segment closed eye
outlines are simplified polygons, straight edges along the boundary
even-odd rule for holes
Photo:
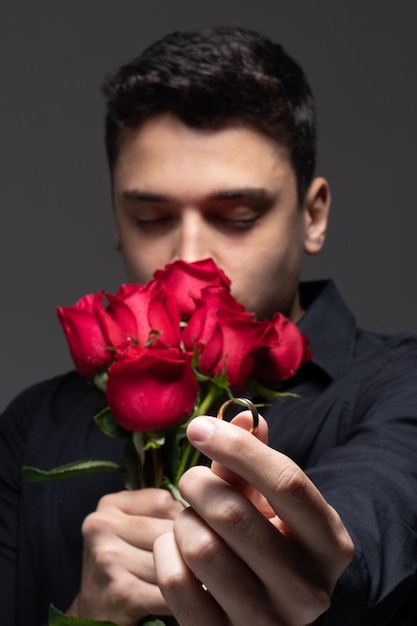
[[[239,218],[241,219],[233,218],[229,218],[221,216],[217,216],[211,219],[215,222],[223,226],[239,230],[243,230],[248,229],[255,225],[259,219],[261,215],[254,215],[256,216],[245,218]]]
[[[163,216],[161,217],[153,218],[149,219],[137,218],[135,220],[137,226],[142,229],[151,229],[159,227],[163,227],[167,225],[172,220],[172,216]]]

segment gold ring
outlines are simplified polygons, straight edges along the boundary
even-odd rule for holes
[[[249,433],[255,433],[258,427],[259,421],[259,414],[257,409],[253,403],[249,400],[245,398],[233,398],[223,403],[218,412],[217,417],[218,419],[223,420],[226,409],[232,404],[235,403],[245,407],[251,411],[253,423],[250,429]]]

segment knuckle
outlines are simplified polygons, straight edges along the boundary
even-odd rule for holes
[[[335,509],[332,509],[334,518],[333,528],[335,529],[335,543],[340,562],[344,569],[352,560],[355,552],[355,546],[345,526],[344,525],[340,516]]]
[[[82,528],[85,546],[90,559],[94,562],[96,568],[101,571],[109,571],[116,565],[120,558],[119,543],[108,539],[102,532],[103,528],[101,521],[97,523],[97,515],[91,514],[85,521]]]
[[[209,472],[210,472],[210,469],[206,467],[197,465],[188,469],[181,477],[179,483],[179,487],[182,494],[193,495],[196,485],[198,485],[200,479],[205,477],[203,476]]]
[[[97,510],[103,510],[114,507],[114,504],[115,494],[106,494],[100,498],[97,506]]]
[[[130,599],[129,587],[125,583],[120,577],[115,577],[112,581],[109,591],[115,601],[120,601],[125,602]]]
[[[106,592],[108,596],[108,600],[111,606],[122,606],[126,609],[131,607],[134,603],[132,597],[131,586],[126,584],[124,580],[119,577],[115,577],[111,582]]]
[[[344,562],[344,565],[347,566],[352,560],[354,556],[355,548],[352,540],[346,529],[343,529],[342,535],[339,539],[339,552]]]
[[[196,564],[197,562],[204,567],[210,565],[215,559],[219,552],[218,540],[217,542],[211,533],[207,532],[199,535],[198,539],[194,540],[191,537],[182,548],[185,562],[190,566]]]
[[[282,623],[288,626],[298,626],[301,624],[311,624],[327,611],[330,606],[331,598],[329,593],[321,587],[312,585],[308,585],[303,587],[303,591],[299,597],[299,602],[293,608],[290,614],[288,614]]]
[[[188,583],[188,579],[184,572],[180,571],[171,571],[163,574],[158,577],[158,584],[160,588],[164,595],[170,598],[180,598],[187,589]]]
[[[223,500],[218,505],[213,507],[211,512],[212,522],[215,527],[218,525],[232,530],[238,528],[242,532],[249,529],[250,523],[247,517],[245,507],[241,501],[231,497]]]
[[[101,571],[109,571],[113,569],[120,558],[119,553],[114,547],[115,546],[107,544],[103,545],[97,546],[94,552],[94,557],[97,568]]]
[[[276,480],[276,474],[273,481],[274,495],[278,497],[302,502],[304,500],[306,491],[307,478],[303,471],[296,466],[291,464],[282,469],[279,475],[279,480]]]
[[[170,509],[174,502],[172,495],[165,489],[156,489],[153,495],[153,500],[156,511],[157,510],[164,512]]]
[[[93,537],[103,532],[106,527],[107,523],[107,517],[100,512],[96,511],[89,514],[84,520],[82,524],[82,533],[85,539]]]

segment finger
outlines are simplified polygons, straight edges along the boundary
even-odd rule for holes
[[[96,619],[111,618],[119,624],[126,623],[126,615],[132,616],[131,623],[136,623],[138,619],[149,613],[169,614],[169,611],[157,585],[152,553],[138,550],[126,544],[119,538],[114,537],[111,542],[101,540],[92,545],[86,545],[84,551],[82,581],[81,591],[79,595],[83,616]]]
[[[92,593],[91,588],[80,592],[77,603],[78,616],[88,619],[110,621],[119,624],[137,624],[139,620],[149,614],[164,615],[172,614],[164,599],[158,586],[154,584],[150,584],[131,576],[125,571],[120,570],[116,578],[100,588],[94,588]]]
[[[110,524],[106,524],[106,519],[98,519],[98,514],[93,514],[85,520],[82,528],[84,541],[84,565],[89,567],[92,572],[102,572],[105,577],[112,579],[115,568],[121,568],[149,582],[155,583],[155,576],[151,549],[155,538],[152,530],[153,541],[148,537],[144,539],[140,537],[139,541],[146,546],[141,548],[134,544],[131,537],[126,541],[126,532],[116,527],[117,535]],[[173,526],[171,521],[169,526],[165,533]],[[150,549],[146,544],[151,545]]]
[[[230,422],[244,429],[249,432],[252,427],[253,429],[253,419],[252,415],[250,411],[246,410],[241,412],[236,416]],[[258,420],[259,418],[258,426],[251,434],[259,440],[266,444],[268,443],[268,425],[265,419],[259,414]]]
[[[82,586],[79,596],[79,602],[84,615],[94,619],[111,618],[115,623],[126,624],[136,624],[139,619],[150,613],[169,614],[169,610],[157,585],[152,550],[155,537],[172,529],[173,519],[177,514],[177,505],[173,506],[173,500],[169,493],[161,490],[144,490],[140,492],[123,492],[106,496],[102,498],[96,511],[88,516],[84,521],[82,529],[84,540],[84,552]]]
[[[230,421],[231,423],[249,432],[253,425],[253,419],[251,414],[248,410],[240,413]],[[212,462],[212,469],[217,475],[224,474],[224,477],[229,476],[230,478],[229,482],[236,481],[234,484],[238,484],[243,481],[242,477],[236,474],[226,467],[215,461]],[[261,416],[259,416],[259,422],[258,427],[251,435],[266,444],[268,443],[268,426],[266,420]]]
[[[309,624],[328,607],[330,589],[322,589],[322,581],[310,559],[282,536],[278,530],[256,510],[250,502],[227,483],[212,474],[208,468],[194,468],[186,477],[186,490],[193,508],[188,509],[174,521],[174,534],[186,564],[205,585],[213,597],[223,609],[233,624],[251,623],[276,624],[277,616],[285,623]]]
[[[259,579],[249,567],[195,511],[189,508],[178,519],[174,527],[174,535],[185,562],[205,587],[211,596],[223,610],[232,624],[244,624],[269,623],[267,617],[270,611],[270,606],[263,587]]]
[[[286,456],[270,448],[245,430],[234,425],[212,418],[204,416],[193,420],[187,430],[187,435],[191,443],[209,457],[243,478],[265,496],[275,512],[291,530],[294,541],[303,546],[322,563],[326,563],[330,571],[341,573],[352,558],[352,543],[337,514],[326,502],[318,490],[301,469]]]
[[[275,513],[266,498],[252,485],[240,476],[220,463],[213,461],[211,468],[213,472],[231,484],[249,499],[265,517],[269,518],[274,517]],[[253,419],[250,411],[245,411],[238,414],[231,422],[231,423],[248,431],[253,427]],[[252,435],[267,445],[268,439],[268,426],[266,420],[259,415],[259,423],[258,427]]]
[[[82,525],[82,532],[85,540],[91,543],[108,538],[109,542],[115,537],[120,538],[125,543],[134,547],[133,548],[151,551],[156,537],[170,531],[173,523],[173,519],[166,519],[132,515],[127,515],[118,509],[100,509],[87,516]]]
[[[98,510],[111,509],[118,509],[129,515],[147,516],[155,518],[174,519],[183,508],[181,504],[173,498],[171,494],[165,489],[158,489],[149,488],[145,489],[131,491],[127,490],[103,496],[100,500],[97,508]]]
[[[225,626],[227,622],[223,613],[218,605],[205,590],[200,582],[187,566],[178,547],[173,534],[169,533],[158,538],[154,546],[154,557],[158,583],[163,596],[177,621],[183,626],[193,626],[197,623],[201,626]],[[198,622],[195,621],[198,615]]]

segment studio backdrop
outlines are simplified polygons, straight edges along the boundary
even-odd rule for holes
[[[417,331],[416,254],[417,211],[415,204],[417,169],[417,4],[412,0],[385,1],[281,0],[185,2],[125,0],[97,0],[66,2],[30,0],[3,5],[0,18],[1,82],[0,98],[1,204],[0,219],[1,289],[0,328],[0,410],[20,391],[36,381],[62,373],[72,366],[55,311],[57,305],[71,305],[84,294],[103,289],[113,291],[124,279],[123,267],[114,247],[112,208],[103,139],[103,105],[99,88],[105,76],[156,39],[171,30],[233,24],[258,30],[282,44],[304,66],[319,105],[319,173],[330,180],[333,200],[328,239],[323,253],[305,261],[304,278],[333,278],[362,326],[382,332]]]

